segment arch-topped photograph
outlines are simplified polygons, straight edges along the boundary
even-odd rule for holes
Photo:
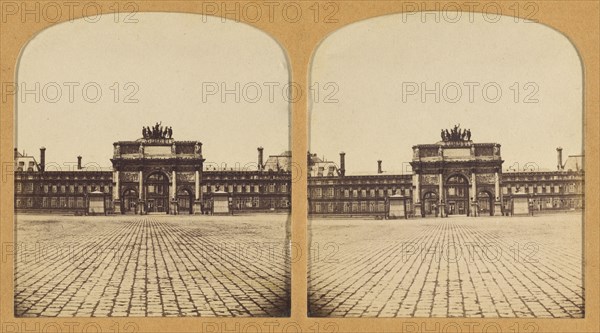
[[[568,38],[551,27],[502,15],[493,23],[477,15],[454,22],[424,19],[441,13],[414,13],[376,17],[346,25],[326,36],[312,54],[310,83],[335,82],[337,103],[321,103],[315,99],[309,104],[308,205],[310,242],[315,246],[333,241],[343,255],[327,263],[315,256],[309,262],[309,315],[317,317],[528,317],[583,318],[585,311],[583,268],[584,159],[583,144],[583,69],[579,53]],[[510,260],[515,243],[537,249],[535,263]],[[553,248],[562,247],[572,260],[565,262]],[[491,250],[501,254],[499,258],[487,258]]]
[[[275,38],[250,25],[205,15],[149,12],[136,14],[137,24],[116,24],[107,15],[92,23],[85,19],[57,24],[37,33],[22,50],[17,72],[19,91],[40,90],[38,97],[28,93],[16,96],[15,133],[15,241],[27,247],[54,244],[79,244],[72,250],[78,261],[61,256],[33,262],[15,260],[15,317],[284,317],[290,314],[290,282],[289,235],[291,204],[291,162],[288,100],[281,93],[290,82],[287,55]],[[273,99],[255,89],[281,89]],[[261,255],[262,247],[255,244],[269,244],[269,256]],[[48,287],[59,293],[47,293]],[[207,250],[217,245],[218,251]]]

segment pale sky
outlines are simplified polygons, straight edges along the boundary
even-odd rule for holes
[[[376,173],[378,159],[383,159],[383,169],[392,172],[401,172],[403,163],[412,160],[412,145],[434,143],[440,140],[440,129],[449,128],[458,123],[472,131],[472,140],[479,143],[492,142],[501,143],[505,168],[516,163],[522,166],[532,161],[544,169],[556,170],[556,147],[562,146],[564,158],[582,153],[582,70],[577,51],[565,36],[546,26],[536,23],[514,22],[513,18],[504,17],[497,23],[484,22],[477,14],[473,23],[466,19],[457,23],[429,20],[423,23],[419,15],[409,16],[405,24],[400,15],[391,15],[354,23],[331,34],[320,45],[314,55],[311,76],[312,85],[333,82],[339,89],[335,96],[337,103],[323,103],[322,93],[319,101],[313,101],[310,116],[310,151],[337,163],[340,151],[346,151],[346,173]],[[433,91],[437,81],[440,85],[440,101],[436,103],[434,94],[425,95],[422,103],[421,84]],[[500,87],[502,94],[496,104],[483,99],[482,86],[489,86],[486,96],[491,102],[496,98],[495,87]],[[469,102],[469,82],[479,83],[474,88],[473,101]],[[533,96],[538,102],[524,104],[525,97],[538,90]],[[515,81],[519,88],[518,102],[514,101],[516,88]],[[420,90],[411,95],[409,90],[416,86]],[[463,96],[457,98],[457,84]]]
[[[47,147],[46,160],[54,163],[76,162],[76,155],[82,155],[84,164],[94,161],[104,167],[110,167],[114,141],[140,139],[142,127],[159,122],[172,127],[175,140],[197,140],[203,142],[203,154],[207,161],[232,166],[236,163],[257,162],[257,146],[265,147],[265,155],[278,154],[289,149],[289,104],[283,96],[283,88],[289,80],[287,59],[283,49],[270,36],[250,26],[228,20],[224,23],[218,18],[189,14],[165,13],[136,13],[137,23],[115,23],[112,15],[103,17],[94,23],[81,20],[59,24],[41,32],[22,50],[17,81],[29,90],[35,90],[35,83],[41,83],[36,103],[36,93],[26,94],[21,90],[18,103],[16,127],[16,146],[39,159],[39,146]],[[136,87],[140,89],[132,96],[138,103],[124,103],[125,96],[134,92]],[[69,82],[75,82],[73,102],[69,101]],[[222,88],[234,91],[239,82],[239,92],[221,96]],[[95,87],[100,87],[103,93],[98,102],[92,102],[96,96]],[[82,89],[87,83],[88,89],[85,101]],[[57,84],[61,89],[62,96],[57,97]],[[115,103],[115,90],[121,91]],[[275,96],[270,100],[270,85]],[[213,89],[218,89],[214,95],[207,93]],[[127,82],[135,82],[126,88]]]

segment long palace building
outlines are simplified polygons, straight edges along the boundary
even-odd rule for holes
[[[257,166],[251,170],[217,169],[204,165],[201,141],[175,141],[170,134],[151,135],[149,127],[143,138],[133,141],[120,141],[113,144],[112,170],[83,167],[81,156],[74,171],[47,170],[44,147],[40,149],[40,160],[15,151],[15,208],[17,212],[45,212],[84,213],[91,194],[103,193],[108,211],[117,214],[167,213],[172,214],[201,214],[211,206],[213,194],[227,194],[232,212],[289,212],[291,199],[291,152],[270,156],[263,162],[263,148],[259,146]],[[481,215],[498,215],[511,213],[513,197],[527,196],[534,211],[581,210],[584,204],[584,168],[582,155],[570,155],[563,164],[562,148],[557,148],[557,167],[555,171],[523,170],[503,170],[500,143],[474,143],[466,133],[456,128],[442,133],[443,140],[433,144],[413,145],[412,174],[391,174],[383,172],[380,160],[377,173],[369,175],[346,176],[345,154],[341,152],[339,164],[321,159],[314,154],[308,154],[308,190],[309,214],[329,216],[367,216],[384,217],[388,209],[388,198],[402,196],[405,200],[410,216]]]
[[[103,193],[107,210],[116,214],[135,214],[158,213],[181,214],[201,214],[210,210],[212,198],[215,193],[228,193],[231,211],[258,212],[268,212],[289,211],[291,199],[291,152],[271,156],[263,163],[263,147],[258,147],[258,164],[251,170],[227,169],[205,166],[202,151],[202,143],[198,141],[175,141],[170,135],[152,135],[144,129],[145,137],[134,141],[120,141],[113,144],[112,170],[100,170],[96,167],[82,167],[82,157],[78,155],[78,164],[74,171],[48,170],[45,161],[46,148],[41,148],[39,164],[33,157],[22,154],[15,149],[15,207],[17,212],[64,212],[82,213],[86,211],[89,195]]]
[[[555,171],[540,171],[530,165],[525,165],[523,170],[504,170],[500,143],[475,143],[470,140],[470,130],[466,136],[457,126],[451,131],[442,132],[443,140],[433,144],[413,145],[412,174],[391,174],[382,172],[382,160],[378,161],[377,174],[346,176],[345,153],[340,153],[339,165],[318,158],[316,154],[308,154],[308,194],[309,214],[328,216],[334,215],[383,217],[389,209],[388,197],[405,197],[406,209],[411,216],[484,215],[513,214],[513,200],[517,197],[527,197],[532,211],[581,210],[584,205],[584,174],[583,155],[570,155],[563,164],[562,148],[557,148],[557,167]]]

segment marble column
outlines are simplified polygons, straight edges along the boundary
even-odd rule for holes
[[[114,186],[113,189],[113,209],[115,214],[119,214],[122,212],[120,198],[120,174],[119,170],[115,170],[113,173]]]
[[[137,209],[139,214],[141,215],[146,213],[144,197],[144,188],[143,175],[143,171],[141,170],[140,169],[138,177],[139,183],[139,192],[138,209]]]
[[[177,199],[177,179],[176,170],[172,170],[172,181],[170,193],[171,198],[170,199],[170,209],[169,213],[174,215],[178,214]]]
[[[440,171],[439,176],[439,181],[438,179],[439,185],[438,191],[439,193],[439,201],[438,205],[439,209],[439,214],[440,218],[446,217],[445,216],[445,203],[444,192],[443,179],[443,175]]]
[[[471,216],[474,217],[478,216],[477,203],[477,194],[476,179],[476,175],[474,171],[473,171],[471,175],[471,195],[470,197],[472,198],[471,203]]]
[[[502,198],[501,194],[500,185],[500,177],[498,172],[496,170],[495,175],[495,197],[494,204],[493,215],[501,215],[502,211],[502,202],[501,198]]]
[[[201,179],[200,170],[196,170],[195,173],[195,188],[193,209],[193,213],[196,214],[202,214],[201,207],[201,196],[200,185]]]
[[[415,185],[415,189],[413,193],[413,195],[414,213],[415,217],[422,217],[421,204],[420,200],[421,196],[420,185],[420,174],[415,172],[413,175],[413,182]]]

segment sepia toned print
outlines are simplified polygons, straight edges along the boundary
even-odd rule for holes
[[[289,317],[290,303],[289,215],[291,208],[291,153],[288,148],[288,104],[286,100],[242,102],[235,96],[223,95],[218,90],[261,82],[283,85],[288,81],[284,53],[274,41],[254,29],[194,15],[146,13],[138,15],[139,23],[124,28],[109,21],[92,25],[82,20],[49,29],[33,39],[23,53],[18,82],[23,87],[55,87],[55,82],[69,82],[69,87],[80,87],[72,78],[87,82],[81,99],[47,101],[51,88],[40,89],[37,104],[31,95],[19,95],[14,155],[16,251],[14,281],[14,309],[15,317]],[[120,36],[119,44],[100,61],[85,60],[99,45],[55,44],[55,40],[96,38],[101,45],[112,32]],[[245,125],[252,118],[268,123],[247,129],[248,138],[234,138],[230,134]],[[171,58],[178,47],[180,62],[159,70],[152,65]],[[162,109],[162,99],[170,99],[177,108]],[[178,79],[165,86],[163,79],[172,76],[175,69]],[[179,37],[168,41],[157,37],[158,32]],[[129,93],[127,102],[117,97],[123,88]],[[219,43],[224,39],[239,40],[234,46]],[[70,67],[75,57],[82,59],[80,67]],[[221,54],[240,50],[234,58]],[[98,92],[93,102],[89,98],[96,87]],[[62,72],[48,70],[50,62]],[[237,70],[249,64],[253,66],[246,72]],[[216,64],[234,69],[215,70]],[[149,52],[143,60],[138,57],[143,52]],[[272,55],[256,54],[268,50]]]
[[[532,24],[522,27],[510,20],[492,24],[483,20],[450,24],[392,15],[356,23],[329,36],[315,53],[312,70],[314,81],[332,80],[340,84],[340,103],[333,105],[314,103],[311,112],[311,149],[331,153],[339,148],[339,162],[308,153],[308,196],[311,251],[309,279],[309,315],[317,317],[376,317],[583,318],[585,314],[585,294],[583,284],[582,221],[584,206],[584,157],[582,153],[581,68],[576,54],[569,42],[549,29]],[[546,77],[550,68],[563,75],[565,86],[553,83]],[[514,33],[519,35],[518,45],[494,46]],[[346,68],[364,73],[360,81],[352,80]],[[549,44],[558,48],[552,57],[543,52]],[[397,41],[415,40],[410,47]],[[569,148],[568,156],[563,156],[563,144]],[[355,40],[368,40],[358,48]],[[437,56],[444,50],[452,57]],[[379,62],[368,62],[377,55]],[[332,131],[332,121],[339,125]]]

